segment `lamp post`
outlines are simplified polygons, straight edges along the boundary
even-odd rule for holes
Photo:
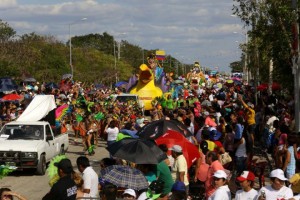
[[[73,70],[72,57],[72,47],[71,32],[71,26],[79,22],[79,21],[83,21],[88,19],[86,18],[82,18],[82,19],[75,21],[69,24],[69,60],[70,58],[69,63],[71,70],[72,80],[73,78],[73,72],[74,74]]]
[[[247,53],[248,37],[248,33],[233,32],[233,33],[243,35],[241,36],[245,37],[245,43],[246,47],[245,52],[245,58],[243,70],[243,73],[246,78],[247,84],[249,80],[248,68],[247,61],[248,57],[247,59]]]
[[[113,45],[114,45],[114,67],[116,75],[116,84],[118,81],[117,65],[116,67],[117,64],[117,60],[119,60],[121,56],[120,53],[121,41],[119,42],[116,40]],[[119,33],[115,36],[116,38],[127,34],[126,32],[122,32],[124,33]],[[117,44],[117,53],[119,54],[116,54],[116,49],[115,45]]]

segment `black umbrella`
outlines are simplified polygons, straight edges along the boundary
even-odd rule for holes
[[[111,154],[112,156],[126,160],[138,164],[156,164],[166,159],[167,157],[165,153],[159,148],[153,140],[145,139],[127,138],[125,138],[121,140],[108,146],[107,149]]]
[[[164,134],[168,130],[172,130],[176,131],[187,137],[194,135],[189,131],[185,125],[177,121],[173,120],[166,120],[162,119],[160,120],[154,121],[143,126],[137,133],[137,135],[141,138],[145,138],[156,139]]]

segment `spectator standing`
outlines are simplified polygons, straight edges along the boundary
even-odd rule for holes
[[[224,168],[220,162],[218,158],[217,152],[209,151],[206,156],[206,162],[209,166],[207,176],[205,183],[205,187],[206,195],[207,198],[211,196],[214,192],[216,188],[215,187],[213,183],[213,176],[216,171],[220,170],[224,170]]]
[[[213,179],[216,190],[215,191],[208,199],[209,200],[231,200],[231,194],[228,185],[226,184],[227,182],[227,175],[224,170],[217,170],[213,175]]]
[[[74,171],[70,160],[68,159],[64,159],[59,162],[54,164],[58,169],[58,173],[60,177],[60,178],[52,187],[49,193],[48,193],[41,199],[44,200],[75,200],[76,198],[77,192],[77,188],[76,184],[71,176],[71,175]]]
[[[115,142],[116,142],[117,136],[119,132],[119,128],[117,126],[117,121],[115,120],[110,121],[107,125],[104,131],[108,136],[107,137],[107,146],[111,145],[112,144]]]
[[[284,172],[280,169],[276,169],[272,171],[271,170],[270,177],[271,181],[271,185],[265,186],[260,189],[258,193],[258,198],[257,196],[256,200],[273,200],[284,199],[288,199],[293,197],[293,190],[285,186],[285,181],[288,180],[284,175]]]
[[[179,145],[175,145],[171,148],[172,154],[172,156],[175,160],[174,164],[172,167],[172,172],[171,170],[172,177],[174,181],[180,181],[184,182],[185,186],[188,188],[189,183],[188,178],[188,171],[187,162],[184,156],[183,157],[182,147]]]
[[[243,171],[243,172],[237,179],[239,182],[242,189],[237,191],[235,196],[235,200],[241,200],[256,199],[258,192],[254,189],[253,188],[255,177],[255,175],[250,171]]]
[[[83,189],[84,197],[98,197],[98,175],[90,165],[89,160],[87,157],[81,156],[79,157],[78,157],[76,162],[77,164],[78,169],[83,175]]]

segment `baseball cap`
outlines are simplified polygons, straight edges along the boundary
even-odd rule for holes
[[[201,149],[203,154],[206,155],[207,152],[209,151],[208,146],[208,142],[206,140],[202,140],[200,144],[200,149]]]
[[[238,177],[237,178],[238,181],[242,181],[241,182],[246,180],[253,181],[255,180],[255,176],[253,172],[249,171],[243,171],[241,175]]]
[[[214,141],[217,140],[219,140],[222,135],[223,134],[215,129],[212,129],[210,132],[210,139]]]
[[[283,181],[289,180],[285,177],[283,170],[279,169],[274,169],[276,170],[271,171],[270,176],[272,178],[277,178]]]
[[[186,191],[186,187],[184,183],[180,181],[176,181],[173,185],[171,191]]]
[[[218,170],[212,175],[217,178],[222,178],[227,179],[227,173],[226,175],[225,171],[221,170]]]
[[[126,189],[122,195],[123,195],[127,194],[136,198],[136,192],[132,189]]]
[[[64,173],[69,174],[73,172],[73,167],[70,160],[68,159],[62,159],[60,162],[54,163],[54,167],[55,166],[59,169],[61,169]]]
[[[179,145],[174,145],[173,147],[168,150],[171,150],[175,152],[180,153],[182,152],[182,147]]]

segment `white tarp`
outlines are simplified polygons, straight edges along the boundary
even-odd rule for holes
[[[34,98],[25,110],[16,121],[22,122],[25,121],[38,121],[45,117],[50,111],[56,108],[55,100],[54,95],[36,95]]]

